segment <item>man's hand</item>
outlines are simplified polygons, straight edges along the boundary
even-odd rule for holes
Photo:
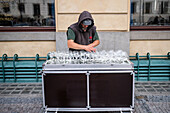
[[[100,43],[99,40],[94,41],[92,44],[87,45],[83,45],[75,43],[74,40],[68,40],[67,42],[68,48],[76,49],[81,50],[85,50],[89,52],[96,52],[96,49],[94,47],[98,45]]]
[[[85,50],[89,52],[96,52],[96,49],[94,48],[92,47],[94,46],[88,45],[84,47],[84,51]]]

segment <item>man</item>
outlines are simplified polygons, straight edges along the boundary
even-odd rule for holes
[[[68,26],[67,35],[67,42],[69,50],[75,51],[79,51],[84,50],[90,52],[94,52],[97,50],[93,47],[96,47],[100,43],[98,35],[96,31],[96,27],[94,25],[94,21],[91,15],[88,11],[83,11],[80,15],[77,23],[72,24],[69,28]]]

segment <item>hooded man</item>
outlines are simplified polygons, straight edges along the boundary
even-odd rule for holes
[[[67,34],[67,43],[69,50],[74,51],[79,51],[84,50],[90,52],[94,52],[97,50],[93,47],[96,47],[100,43],[98,35],[96,31],[96,27],[94,25],[94,21],[91,15],[88,11],[83,11],[80,15],[77,23],[75,23],[68,27]]]

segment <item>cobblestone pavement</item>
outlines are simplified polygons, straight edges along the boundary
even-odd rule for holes
[[[43,113],[43,110],[42,106],[43,102],[42,93],[42,88],[41,83],[0,83],[0,113]],[[133,112],[136,113],[170,113],[170,81],[168,82],[136,82],[135,85],[135,108]],[[103,113],[107,113],[109,112],[105,112]],[[114,112],[112,113],[116,113],[118,112]]]

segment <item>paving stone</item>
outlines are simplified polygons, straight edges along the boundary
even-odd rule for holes
[[[42,90],[42,88],[40,87],[36,88],[33,89],[35,90]]]
[[[38,84],[35,86],[42,86],[42,84]]]
[[[139,92],[146,92],[146,90],[144,89],[138,89]]]
[[[39,94],[41,92],[37,91],[34,91],[30,94]]]
[[[18,86],[28,86],[25,84],[21,84]]]
[[[19,85],[15,84],[14,84],[9,86],[16,87]]]
[[[159,85],[166,85],[166,83],[159,83]]]
[[[140,96],[135,96],[136,99],[144,99],[145,98],[144,95],[138,95]]]
[[[149,83],[140,83],[143,85],[149,85]]]
[[[170,88],[170,86],[161,86],[164,88]]]
[[[0,85],[3,87],[8,87],[10,85],[3,84],[5,85]]]
[[[146,88],[153,88],[150,86],[143,86]]]
[[[32,90],[34,88],[25,88],[25,90]]]
[[[162,88],[159,86],[152,86],[155,88]]]
[[[36,84],[29,84],[31,85],[27,85],[30,86],[36,86]]]
[[[10,94],[20,94],[20,91],[14,91]]]
[[[159,92],[165,92],[165,90],[161,89],[156,89],[158,88],[154,89]]]
[[[144,88],[141,86],[135,86],[135,88]]]
[[[1,92],[1,94],[10,94],[12,92],[8,91],[5,91]]]
[[[22,91],[21,94],[29,94],[31,92],[29,91]]]
[[[0,88],[0,90],[4,90],[6,88]]]
[[[166,91],[170,92],[170,89],[166,89]]]
[[[16,88],[16,90],[23,90],[25,88]]]
[[[152,85],[159,85],[156,83],[149,83]]]
[[[5,90],[14,90],[16,88],[8,88]]]
[[[155,92],[155,90],[153,89],[147,89],[148,92]]]

